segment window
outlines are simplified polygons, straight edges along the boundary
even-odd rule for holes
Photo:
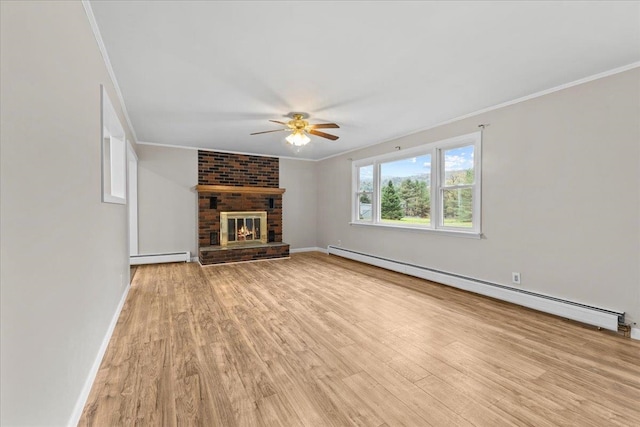
[[[441,174],[439,190],[442,209],[440,225],[450,227],[473,228],[473,197],[475,182],[475,177],[473,164],[474,156],[474,145],[467,145],[462,147],[440,150],[441,156]]]
[[[373,165],[358,167],[358,179],[356,199],[357,211],[357,220],[372,221],[373,182]]]
[[[381,190],[380,195],[380,221],[387,224],[406,224],[429,225],[431,220],[430,210],[431,206],[431,177],[431,154],[406,158],[390,162],[380,163]]]
[[[126,203],[126,162],[125,133],[104,87],[101,85],[101,89],[102,153],[102,202],[124,204]]]
[[[104,173],[103,190],[103,194],[107,195],[104,201],[115,202],[119,199],[126,200],[126,194],[125,188],[126,184],[125,159],[126,157],[124,140],[112,136],[110,137],[105,137],[103,141],[103,167]]]
[[[480,232],[480,174],[481,132],[458,137],[384,155],[353,162],[354,201],[352,218],[354,224],[361,224],[451,232],[478,236]]]

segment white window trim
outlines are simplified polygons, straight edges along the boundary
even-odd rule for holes
[[[352,162],[351,220],[350,225],[377,227],[384,229],[403,230],[417,232],[422,232],[471,238],[481,238],[482,211],[481,206],[482,173],[481,169],[482,145],[482,132],[478,131],[419,146],[367,158],[356,160]],[[431,155],[432,162],[431,173],[431,222],[429,226],[417,225],[397,225],[380,222],[380,164],[422,155]],[[474,145],[474,185],[465,184],[458,187],[473,188],[473,227],[469,229],[441,225],[443,204],[441,198],[441,192],[444,173],[443,151],[469,145]],[[373,165],[373,183],[372,220],[359,220],[358,205],[358,197],[359,183],[358,168]]]
[[[366,164],[353,168],[352,177],[353,180],[352,185],[352,189],[356,189],[358,191],[354,192],[352,190],[352,208],[352,218],[359,222],[364,223],[371,223],[375,217],[376,212],[376,208],[373,202],[373,196],[376,191],[376,184],[374,179],[373,187],[371,192],[360,192],[359,190],[360,186],[358,170],[359,167],[363,167],[370,166]],[[359,219],[359,202],[360,194],[364,193],[371,193],[372,208],[371,221]],[[375,177],[375,170],[374,175]]]
[[[126,204],[126,189],[127,183],[126,168],[127,164],[126,157],[126,146],[127,142],[125,132],[118,118],[114,108],[103,85],[101,85],[101,163],[102,170],[101,177],[102,196],[101,198],[103,203]]]

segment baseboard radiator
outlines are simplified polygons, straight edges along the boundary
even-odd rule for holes
[[[159,263],[182,262],[188,262],[191,260],[190,251],[180,252],[162,253],[154,254],[132,255],[130,257],[130,265],[152,264]]]
[[[335,255],[424,279],[513,303],[540,311],[610,330],[617,331],[619,324],[624,324],[624,313],[586,305],[524,290],[512,288],[507,286],[407,263],[329,245],[327,249],[329,254]]]

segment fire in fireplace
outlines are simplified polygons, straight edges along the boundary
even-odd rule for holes
[[[266,211],[251,211],[247,212],[220,212],[221,236],[220,245],[225,246],[234,244],[267,242],[267,216]]]

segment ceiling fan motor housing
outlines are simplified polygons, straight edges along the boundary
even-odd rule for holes
[[[303,131],[309,125],[308,121],[304,120],[302,114],[294,114],[294,115],[293,119],[288,122],[288,125],[291,129],[299,131]]]

